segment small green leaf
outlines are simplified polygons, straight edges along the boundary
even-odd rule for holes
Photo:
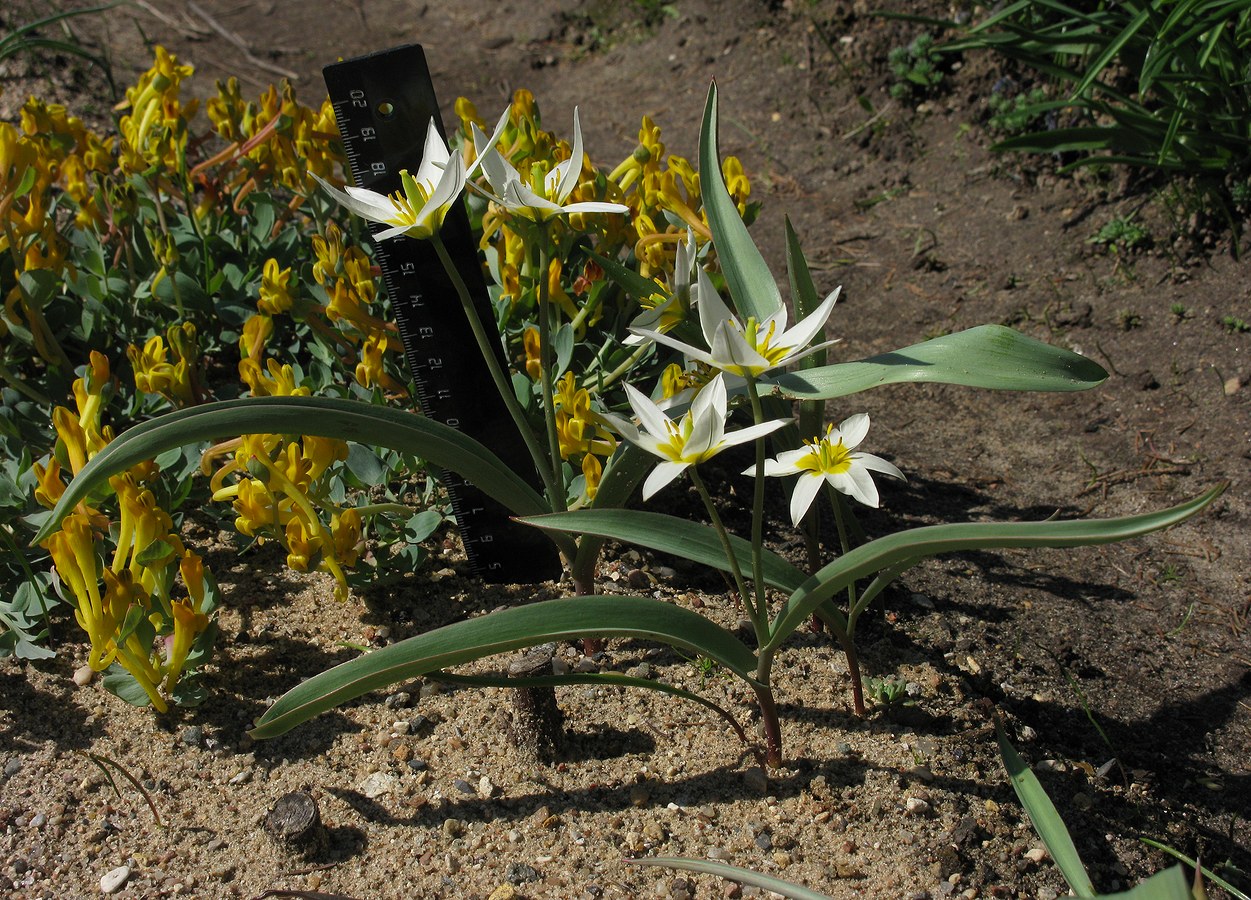
[[[1086,869],[1064,823],[1039,781],[1008,741],[1001,725],[996,724],[996,732],[1002,760],[1015,790],[1045,846],[1076,895],[1080,897],[1093,897],[1095,890]]]
[[[659,641],[713,659],[754,686],[755,655],[731,633],[690,610],[649,598],[629,597],[579,596],[530,604],[447,625],[366,654],[310,678],[283,695],[261,718],[251,735],[257,739],[277,736],[318,714],[378,688],[499,653],[556,641],[588,637],[629,637]]]
[[[752,240],[726,187],[722,173],[718,144],[717,88],[714,82],[708,93],[701,130],[699,154],[700,184],[703,204],[721,267],[737,312],[743,317],[753,317],[759,322],[778,312],[782,305],[780,291],[758,248]]]
[[[1041,342],[1001,325],[984,325],[862,360],[788,373],[762,379],[762,385],[771,384],[783,396],[798,399],[834,399],[883,385],[904,382],[942,383],[1001,390],[1074,391],[1092,388],[1106,379],[1108,374],[1098,364],[1073,352]]]
[[[132,706],[143,707],[150,705],[151,700],[148,694],[133,676],[118,664],[115,663],[109,667],[102,681],[103,687],[110,692]]]

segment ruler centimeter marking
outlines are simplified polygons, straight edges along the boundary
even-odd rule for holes
[[[429,242],[401,237],[374,242],[375,254],[391,304],[421,412],[480,441],[537,489],[542,489],[526,447],[491,379],[453,285]],[[421,160],[427,128],[432,119],[445,139],[435,91],[421,46],[412,44],[333,64],[322,69],[356,186],[388,194],[401,189],[399,170],[416,171]],[[449,495],[472,570],[492,583],[531,583],[559,578],[562,566],[554,546],[539,530],[511,521],[508,509],[455,473],[443,471],[438,474]],[[464,207],[457,202],[449,212],[440,235],[475,301],[478,316],[491,330],[495,321],[473,236]],[[386,227],[370,222],[371,234]],[[497,357],[507,371],[501,346]]]

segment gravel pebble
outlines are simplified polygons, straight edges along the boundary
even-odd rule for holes
[[[124,865],[113,869],[100,878],[100,889],[103,894],[112,894],[118,892],[125,884],[129,878],[131,873],[129,866]]]

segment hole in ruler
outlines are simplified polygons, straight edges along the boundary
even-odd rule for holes
[[[382,100],[377,107],[378,113],[385,119],[391,118],[395,113],[395,106],[390,100]]]

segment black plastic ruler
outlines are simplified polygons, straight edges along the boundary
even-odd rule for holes
[[[421,412],[480,441],[540,491],[540,482],[520,434],[496,390],[452,284],[430,243],[402,237],[375,242],[375,255],[393,309]],[[421,45],[408,45],[330,65],[322,69],[356,186],[388,194],[401,189],[400,169],[416,172],[421,161],[427,129],[432,118],[446,140],[430,72]],[[530,583],[558,578],[562,566],[553,543],[536,529],[511,521],[505,507],[452,472],[438,473],[449,495],[472,570],[486,581]],[[467,214],[458,202],[448,214],[440,235],[475,301],[479,318],[493,332],[495,320]],[[498,357],[507,372],[501,347],[497,344]],[[372,234],[387,226],[370,223]]]

